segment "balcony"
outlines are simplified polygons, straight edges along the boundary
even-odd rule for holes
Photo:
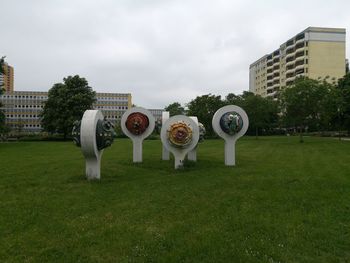
[[[267,73],[266,77],[272,77],[273,76],[273,72],[268,72],[270,73]]]
[[[301,69],[304,69],[304,64],[300,64],[301,65],[297,65],[295,68],[295,72]]]
[[[286,79],[287,86],[288,84],[288,82],[293,82],[295,80],[295,76],[292,76]]]
[[[295,73],[294,72],[294,66],[293,68],[286,70],[286,75],[291,74]]]
[[[295,58],[295,61],[296,65],[299,61],[303,61],[305,57],[305,55],[303,54]]]
[[[273,84],[272,88],[275,90],[277,87],[278,89],[280,85],[279,81],[278,83]]]
[[[272,86],[268,87],[266,89],[267,92],[271,91],[270,92],[274,90]]]
[[[273,97],[274,99],[277,94],[277,93],[278,92],[274,91],[267,94],[268,97]]]
[[[294,39],[290,39],[290,40],[286,42],[286,45],[287,47],[295,45],[294,44]]]
[[[303,67],[302,68],[296,69],[295,72],[295,76],[300,76],[304,75],[305,71]]]
[[[296,45],[300,43],[302,43],[306,40],[303,38],[300,39],[295,42],[295,46]]]
[[[295,63],[294,60],[292,60],[290,61],[285,64],[286,68],[289,66],[295,65],[293,64]]]
[[[289,58],[293,58],[294,56],[294,52],[287,54],[285,58],[286,58],[287,61],[288,59]]]
[[[296,58],[297,56],[297,54],[303,52],[304,52],[305,46],[301,46],[303,47],[299,47],[299,48],[295,50]]]

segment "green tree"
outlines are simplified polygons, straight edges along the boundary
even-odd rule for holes
[[[271,98],[264,98],[260,96],[250,92],[244,92],[239,101],[237,101],[239,106],[241,106],[246,112],[248,116],[249,120],[249,128],[248,132],[255,135],[258,139],[259,131],[264,130],[270,130],[276,127],[278,120],[278,103]]]
[[[182,107],[180,103],[176,102],[172,103],[165,107],[165,111],[169,111],[169,115],[171,116],[180,115],[184,114],[185,112],[184,108]]]
[[[322,126],[321,118],[326,119],[329,112],[325,111],[324,109],[326,101],[325,98],[329,95],[328,88],[325,81],[323,82],[306,78],[298,78],[291,87],[285,89],[281,92],[280,97],[281,108],[286,126],[293,127],[299,130],[300,142],[303,142],[303,132],[305,128],[313,126],[318,128]]]
[[[1,102],[0,103],[0,135],[2,136],[9,131],[8,127],[5,124],[5,114],[3,110],[1,109],[3,106]],[[5,73],[4,67],[5,61],[5,56],[4,56],[0,58],[0,76],[3,76]],[[4,90],[2,87],[3,85],[3,83],[0,83],[0,96],[3,94]]]
[[[240,106],[242,105],[242,101],[243,101],[242,95],[236,95],[233,93],[229,93],[225,98],[225,104],[230,105],[235,105]]]
[[[58,133],[63,134],[64,138],[71,133],[73,122],[81,119],[84,112],[88,109],[92,109],[92,106],[95,101],[95,93],[88,84],[87,79],[79,77],[79,74],[74,76],[69,76],[63,79],[63,83],[56,83],[49,91],[47,101],[42,112],[42,125],[45,130],[51,133]]]
[[[5,57],[7,56],[2,56],[0,59],[0,75],[6,74],[5,73],[4,67],[5,61]]]
[[[337,90],[339,91],[341,99],[338,106],[339,111],[340,115],[340,120],[342,124],[343,128],[344,128],[348,131],[348,135],[350,135],[350,73],[347,73],[344,77],[338,80]]]
[[[211,136],[215,135],[212,127],[212,120],[213,116],[218,109],[224,105],[224,103],[221,99],[221,96],[217,96],[210,94],[206,94],[208,95],[197,96],[195,99],[188,103],[188,111],[187,115],[190,116],[197,116],[199,122],[200,122],[205,126],[207,135]]]

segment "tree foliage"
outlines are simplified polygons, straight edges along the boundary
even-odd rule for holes
[[[225,104],[224,101],[221,100],[221,96],[217,96],[210,94],[206,94],[208,95],[197,96],[195,99],[188,103],[188,111],[187,115],[190,116],[197,116],[199,122],[200,122],[205,126],[207,135],[211,136],[215,135],[212,126],[212,118],[216,111]]]
[[[168,111],[170,116],[181,115],[185,113],[185,110],[184,109],[179,102],[175,102],[173,103],[172,103],[165,107],[165,111]]]
[[[332,117],[333,119],[337,111],[338,97],[334,86],[324,80],[323,81],[306,78],[298,78],[292,86],[283,90],[280,95],[281,108],[285,124],[288,127],[292,127],[299,130],[300,136],[300,142],[303,142],[302,134],[305,127],[320,130],[330,128]]]
[[[241,106],[246,112],[249,117],[249,128],[248,132],[251,134],[255,134],[256,138],[258,136],[260,131],[264,130],[267,131],[271,130],[276,127],[278,120],[278,103],[271,98],[264,98],[260,96],[250,92],[244,92],[240,98],[236,98],[233,102],[237,105]]]
[[[57,83],[49,90],[48,99],[44,107],[42,114],[42,125],[45,130],[51,133],[60,133],[64,135],[64,139],[71,132],[74,120],[80,120],[85,110],[92,109],[92,106],[95,101],[95,93],[88,84],[87,80],[76,75],[74,76],[69,76],[63,79],[63,83]]]
[[[350,73],[347,73],[343,78],[339,79],[337,87],[337,89],[340,95],[341,99],[339,105],[340,121],[343,127],[344,128],[348,131],[348,135],[350,135]]]
[[[0,135],[8,132],[8,129],[5,124],[5,114],[3,110],[1,109],[3,105],[2,104],[0,101]],[[5,73],[4,69],[4,65],[5,61],[4,62],[5,56],[4,56],[0,58],[0,75],[4,75]],[[3,87],[2,89],[3,83],[0,83],[0,95],[2,95],[4,91]]]

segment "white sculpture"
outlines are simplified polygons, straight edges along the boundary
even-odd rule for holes
[[[225,140],[225,165],[230,166],[235,166],[235,146],[237,139],[244,135],[248,128],[249,124],[249,120],[247,115],[245,111],[241,108],[235,105],[227,105],[217,110],[213,117],[212,122],[212,126],[217,135]]]
[[[189,150],[188,156],[188,160],[193,161],[197,161],[197,147],[198,143],[195,148],[190,151]],[[190,118],[196,123],[197,127],[199,123],[198,121],[198,118],[195,116],[190,116]]]
[[[175,160],[175,169],[183,167],[183,163],[186,156],[189,152],[195,148],[198,142],[199,138],[199,130],[198,126],[195,121],[188,117],[183,115],[177,115],[172,117],[171,117],[162,125],[161,134],[161,138],[162,142],[166,149],[172,153],[173,153]]]
[[[133,162],[136,163],[142,162],[142,148],[143,140],[149,136],[153,132],[155,125],[155,120],[153,115],[147,110],[143,108],[139,107],[135,107],[126,111],[123,115],[121,121],[121,126],[123,133],[131,139],[133,143]]]
[[[162,160],[170,160],[170,153],[164,145],[163,143],[162,148]],[[170,116],[168,111],[164,111],[163,113],[162,111],[162,125],[168,120]]]
[[[86,176],[88,180],[95,179],[100,179],[100,169],[101,157],[104,150],[98,150],[97,146],[96,133],[96,129],[98,120],[103,120],[103,114],[98,110],[88,110],[84,112],[82,120],[81,119],[80,134],[81,149],[86,161]]]

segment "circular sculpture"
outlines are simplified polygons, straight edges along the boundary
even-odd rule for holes
[[[139,135],[145,132],[146,130],[149,126],[149,121],[148,117],[144,114],[140,112],[134,112],[129,115],[125,123],[127,130],[134,135]]]
[[[228,134],[231,135],[237,134],[242,128],[243,126],[243,120],[241,116],[236,112],[228,112],[224,114],[223,114],[221,118],[220,119],[220,126],[223,131]]]
[[[168,140],[173,146],[181,148],[184,148],[190,144],[192,140],[192,129],[184,122],[176,122],[171,125],[167,131]]]
[[[206,133],[206,130],[203,124],[199,122],[198,124],[199,130],[199,142],[203,142],[204,141],[204,137]]]
[[[96,139],[97,147],[99,151],[103,149],[112,145],[114,138],[116,135],[115,131],[114,130],[114,125],[109,121],[105,118],[102,120],[98,120],[98,122],[96,128]]]

